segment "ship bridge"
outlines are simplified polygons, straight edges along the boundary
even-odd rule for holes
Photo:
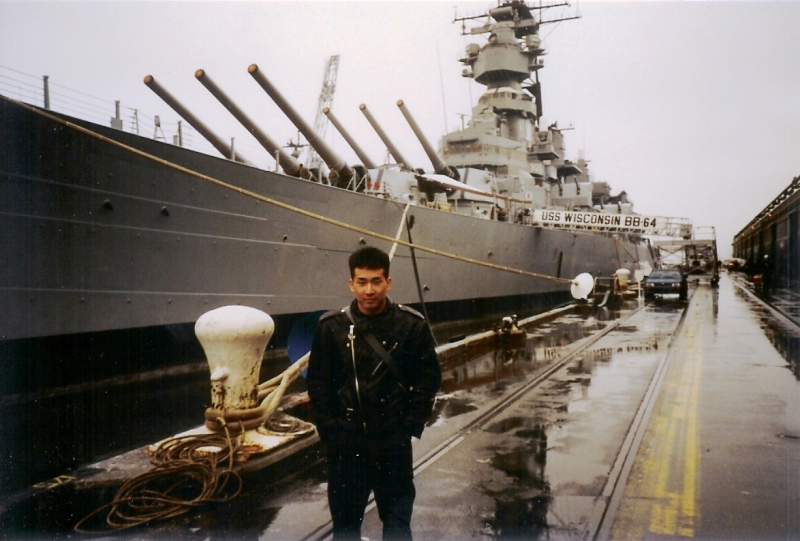
[[[488,89],[478,101],[477,109],[478,107],[481,111],[489,105],[495,113],[510,112],[518,113],[527,118],[533,118],[535,114],[533,98],[519,89],[508,86],[502,86]]]

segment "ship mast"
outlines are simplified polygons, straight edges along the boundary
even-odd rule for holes
[[[542,114],[542,103],[538,72],[544,65],[540,57],[545,54],[538,32],[541,25],[579,18],[578,16],[546,20],[534,17],[533,10],[543,11],[550,8],[569,5],[567,3],[530,5],[522,1],[515,0],[501,4],[482,16],[456,17],[453,22],[462,22],[462,35],[489,34],[487,44],[482,47],[476,44],[468,45],[466,57],[460,60],[466,67],[461,74],[487,87],[484,105],[489,104],[495,112],[504,113],[506,123],[510,117],[514,123],[524,119],[532,119],[537,126]],[[489,97],[490,92],[506,87],[513,92],[526,91],[535,101],[535,109],[530,112],[527,107],[510,105],[506,107]],[[491,20],[483,25],[467,29],[464,22],[487,17]],[[508,130],[513,134],[524,135],[524,130],[509,124]],[[488,110],[485,105],[478,113]],[[536,80],[529,80],[532,73]],[[527,79],[530,84],[522,86]]]
[[[561,174],[573,173],[574,169],[562,170],[563,150],[563,137],[556,126],[540,127],[543,110],[538,71],[545,65],[541,57],[545,54],[539,34],[541,25],[578,18],[577,16],[546,20],[542,20],[542,11],[568,3],[530,5],[520,0],[509,0],[501,3],[481,16],[455,17],[454,22],[462,22],[462,35],[485,35],[485,44],[472,43],[466,46],[466,55],[459,60],[464,66],[462,74],[487,88],[474,106],[467,127],[447,134],[441,139],[440,148],[449,166],[472,168],[490,171],[499,179],[519,179],[520,184],[515,181],[499,188],[515,193],[531,192],[521,184],[552,182],[560,182]],[[474,21],[475,26],[468,28],[466,21]]]

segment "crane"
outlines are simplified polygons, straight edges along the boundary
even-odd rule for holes
[[[333,100],[338,72],[339,55],[332,55],[326,63],[323,79],[322,87],[319,98],[317,111],[313,128],[315,133],[320,137],[324,138],[326,133],[328,122],[328,118],[323,112],[326,107],[330,108]],[[321,158],[313,148],[309,146],[306,166],[308,169],[319,168],[322,163]]]

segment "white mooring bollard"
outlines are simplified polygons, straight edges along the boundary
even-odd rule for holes
[[[625,268],[621,268],[615,271],[617,278],[618,282],[621,289],[624,290],[627,288],[630,278],[631,271]]]
[[[261,363],[268,343],[273,334],[275,326],[271,316],[257,309],[243,306],[226,306],[209,311],[202,315],[195,324],[195,332],[206,354],[211,374],[211,408],[228,414],[259,407],[259,379]],[[288,453],[314,443],[317,439],[313,425],[275,410],[272,425],[247,429],[235,458],[241,470],[258,469],[280,459],[282,453]],[[154,455],[160,447],[180,438],[201,437],[214,432],[204,425],[151,445],[147,451]],[[270,453],[280,447],[286,449],[286,444],[298,440],[291,448],[281,452]],[[207,452],[217,452],[221,448],[214,446],[200,448]],[[291,427],[291,430],[276,431],[276,425]],[[313,438],[297,438],[313,433]],[[251,460],[255,456],[259,456],[259,460]]]
[[[205,313],[195,323],[195,332],[206,354],[211,374],[211,407],[225,411],[249,409],[258,406],[258,387],[261,362],[267,345],[276,327],[271,317],[258,309],[242,306],[225,306]]]

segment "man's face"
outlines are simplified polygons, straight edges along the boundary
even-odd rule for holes
[[[356,268],[353,277],[349,282],[350,288],[354,295],[359,309],[364,315],[373,315],[382,312],[386,305],[386,297],[388,292],[391,288],[392,279],[385,277],[383,269],[378,269]]]

